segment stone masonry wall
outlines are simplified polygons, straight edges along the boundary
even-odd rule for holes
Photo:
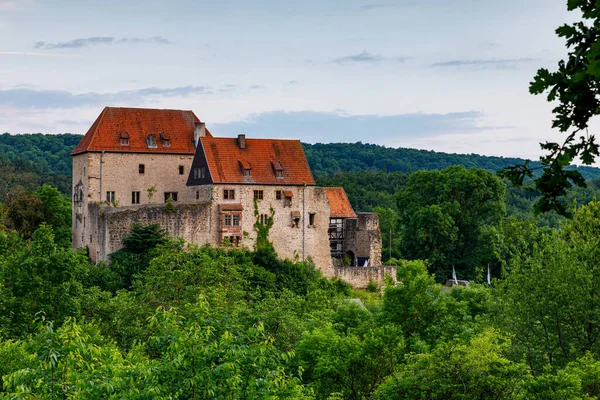
[[[346,219],[345,224],[345,239],[344,252],[348,251],[352,251],[356,257],[370,257],[370,266],[377,266],[381,265],[381,255],[382,247],[381,234],[379,226],[379,219],[377,214],[373,213],[357,213],[357,219]]]
[[[156,185],[156,192],[152,198],[152,203],[164,203],[164,192],[178,192],[180,201],[193,200],[186,198],[187,190],[186,184],[193,155],[130,153],[105,153],[102,157],[101,153],[87,153],[88,158],[89,184],[89,200],[96,202],[101,200],[106,201],[106,191],[114,191],[117,203],[121,206],[132,205],[132,191],[140,191],[140,204],[149,204],[150,200],[147,191],[150,187]],[[102,194],[100,194],[100,160],[101,156],[103,161],[102,172]],[[139,164],[144,164],[145,173],[139,174]],[[183,166],[183,174],[179,174],[179,166]]]
[[[328,277],[333,277],[333,268],[330,253],[328,234],[329,214],[329,204],[324,188],[309,186],[230,185],[224,184],[212,184],[213,218],[216,222],[219,218],[218,205],[228,203],[241,203],[244,209],[242,213],[241,225],[244,233],[241,246],[252,249],[256,240],[254,206],[254,190],[261,190],[264,198],[258,202],[258,213],[270,215],[270,207],[274,210],[274,223],[269,233],[269,237],[279,257],[302,261],[303,251],[305,259],[311,257],[317,267]],[[276,190],[285,191],[291,191],[293,195],[291,205],[287,206],[284,199],[276,200]],[[235,190],[235,200],[224,199],[223,193],[225,189],[230,190]],[[293,223],[292,212],[298,212],[300,216],[299,226],[295,227]],[[309,225],[311,213],[314,213],[314,225]],[[216,237],[220,237],[219,230]]]
[[[72,242],[74,248],[79,248],[85,246],[89,237],[89,231],[88,227],[89,219],[87,215],[87,211],[89,198],[88,181],[88,154],[82,154],[73,157],[72,170],[73,181],[72,188],[72,200],[73,204],[72,223]],[[77,209],[74,204],[75,198],[74,187],[81,181],[83,192],[84,192],[83,201],[80,207],[83,215],[81,221],[76,219],[76,215]]]
[[[74,213],[72,222],[73,234],[73,247],[77,248],[89,245],[99,233],[88,227],[90,216],[88,216],[89,204],[106,200],[106,191],[114,191],[116,203],[120,206],[132,206],[132,191],[140,191],[140,204],[148,204],[150,201],[147,189],[152,186],[156,185],[156,191],[151,202],[158,204],[164,203],[164,192],[177,192],[179,202],[188,200],[188,191],[186,183],[193,155],[163,154],[123,153],[84,153],[73,157],[73,189],[81,180],[84,191],[83,217],[81,222],[77,221]],[[144,174],[139,174],[139,164],[144,164]],[[179,174],[179,166],[183,166],[183,174]],[[100,165],[102,159],[102,173],[100,173]]]
[[[181,237],[188,242],[202,245],[207,243],[215,244],[210,235],[215,223],[211,220],[212,216],[210,203],[176,203],[174,213],[166,213],[164,204],[143,205],[114,208],[103,204],[90,204],[89,209],[90,221],[95,232],[89,245],[90,258],[95,261],[106,260],[107,256],[122,248],[122,238],[130,232],[133,223],[140,223],[145,225],[157,223],[172,236]]]
[[[352,287],[359,289],[365,289],[372,280],[380,285],[384,282],[384,280],[387,273],[395,282],[396,278],[396,267],[390,266],[379,266],[375,267],[334,267],[334,273],[336,277],[352,285]]]

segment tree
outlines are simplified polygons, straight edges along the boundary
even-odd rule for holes
[[[498,325],[514,336],[517,348],[527,357],[527,361],[534,372],[542,372],[545,367],[560,368],[589,352],[596,357],[600,355],[600,271],[597,267],[600,257],[598,250],[600,243],[600,203],[593,202],[577,211],[572,222],[559,231],[543,235],[532,247],[521,254],[513,254],[509,264],[510,272],[500,287],[502,291],[501,301],[502,309],[498,314]]]
[[[169,241],[167,232],[161,228],[158,224],[143,225],[138,223],[134,223],[131,228],[131,232],[122,239],[123,248],[112,254],[113,267],[122,277],[125,287],[130,287],[134,276],[147,268],[151,258],[151,254],[152,250],[161,245],[165,244]]]
[[[378,215],[379,219],[382,238],[382,260],[387,261],[392,258],[400,259],[400,253],[401,239],[398,227],[398,214],[393,209],[389,208],[376,207],[372,210]]]
[[[454,265],[463,278],[471,279],[475,277],[475,267],[487,265],[493,256],[489,251],[485,253],[479,250],[486,248],[489,237],[487,230],[498,225],[505,214],[505,184],[490,172],[475,168],[471,169],[457,166],[440,171],[418,171],[411,175],[406,185],[398,194],[397,200],[402,230],[402,254],[408,259],[428,259],[431,269],[441,281],[445,280]]]
[[[27,239],[31,238],[33,233],[44,220],[44,206],[39,196],[34,192],[30,192],[20,189],[16,189],[9,193],[3,208],[4,220],[4,224],[8,229],[13,230],[23,235]]]
[[[528,375],[526,365],[512,362],[505,356],[510,344],[496,331],[488,329],[465,343],[457,340],[441,343],[430,353],[408,355],[406,364],[401,365],[398,371],[384,382],[376,392],[375,399],[465,399],[491,399],[508,400],[518,398],[524,390],[523,384]]]
[[[351,329],[344,333],[337,331],[331,324],[304,334],[302,339],[298,344],[298,355],[301,364],[305,369],[305,376],[309,386],[314,388],[318,398],[330,398],[331,395],[340,394],[346,399],[357,400],[371,398],[373,392],[386,376],[392,373],[399,362],[403,348],[403,342],[400,330],[392,324],[379,327],[366,327],[362,329]]]
[[[535,179],[535,187],[543,194],[536,207],[538,213],[554,210],[564,215],[570,214],[560,198],[566,195],[568,189],[575,185],[585,187],[585,181],[580,172],[565,168],[578,158],[584,165],[591,165],[600,153],[594,134],[590,134],[588,130],[590,120],[600,112],[600,4],[594,0],[568,0],[568,11],[577,10],[581,12],[583,20],[570,25],[566,24],[556,30],[557,35],[565,39],[569,51],[567,59],[559,61],[557,71],[551,72],[544,68],[539,69],[530,86],[530,93],[537,94],[547,93],[548,102],[559,102],[553,110],[554,118],[552,127],[568,135],[563,143],[547,142],[540,146],[548,152],[541,159],[542,174]],[[526,163],[504,169],[502,174],[517,184],[522,184],[525,178],[533,176],[535,168]]]
[[[45,184],[35,190],[43,205],[44,221],[52,226],[55,237],[55,242],[59,245],[65,247],[70,247],[71,243],[71,232],[72,228],[71,217],[71,203],[69,199],[52,186]]]
[[[76,252],[70,249],[55,245],[52,227],[43,223],[34,233],[29,246],[3,248],[2,243],[11,242],[11,236],[0,239],[0,271],[0,315],[7,317],[7,325],[0,327],[0,336],[21,337],[29,333],[33,327],[31,323],[39,312],[44,313],[47,318],[59,323],[71,316],[78,316],[81,310],[80,297],[83,292],[83,287],[80,279],[86,276],[88,264],[87,257],[81,252]]]
[[[55,238],[55,242],[62,247],[70,247],[71,239],[71,204],[68,198],[63,195],[55,188],[45,183],[34,192],[21,189],[16,189],[9,193],[7,200],[3,208],[4,222],[7,228],[14,230],[21,234],[27,239],[31,237],[33,233],[42,223],[46,223],[52,227]]]

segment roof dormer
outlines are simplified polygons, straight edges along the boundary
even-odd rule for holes
[[[244,160],[238,160],[242,173],[243,176],[251,176],[251,166],[248,161]]]
[[[128,146],[130,145],[129,138],[130,140],[130,136],[129,133],[125,131],[120,131],[122,132],[118,132],[119,136],[120,145],[123,146]]]
[[[161,143],[163,147],[170,147],[170,142],[171,138],[169,134],[165,132],[160,132]]]
[[[282,165],[279,161],[271,161],[271,164],[276,178],[283,178],[284,176],[284,169]]]

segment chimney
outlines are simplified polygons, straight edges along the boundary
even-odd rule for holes
[[[246,141],[245,134],[239,134],[238,137],[238,145],[240,149],[245,149],[246,147]]]
[[[195,124],[194,131],[194,145],[197,146],[201,137],[205,137],[206,133],[205,124],[204,122],[200,122]]]

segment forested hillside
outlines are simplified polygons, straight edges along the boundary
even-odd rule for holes
[[[375,170],[365,161],[365,171],[343,172],[338,165],[333,174],[318,175],[318,184],[344,186],[356,210],[379,213],[386,264],[398,266],[398,285],[388,279],[382,287],[373,281],[366,292],[355,291],[343,282],[325,279],[313,264],[277,259],[265,229],[258,249],[196,247],[167,236],[157,225],[135,226],[108,263],[91,264],[85,250],[71,250],[71,202],[69,198],[68,153],[80,137],[69,135],[57,138],[53,148],[43,135],[3,137],[2,194],[0,213],[0,398],[164,399],[224,398],[357,399],[592,399],[600,396],[600,347],[595,339],[600,331],[597,252],[600,227],[599,180],[589,180],[587,189],[571,189],[565,200],[577,210],[572,221],[554,214],[534,215],[532,205],[538,195],[529,187],[514,189],[487,169],[459,166],[410,172]],[[440,284],[450,277],[453,268],[460,279],[471,280],[471,286],[448,289]],[[44,182],[62,182],[65,195]],[[485,282],[488,269],[492,284]]]
[[[452,154],[422,150],[402,148],[390,148],[382,146],[358,142],[356,143],[303,144],[313,174],[317,176],[324,176],[344,172],[380,171],[391,172],[411,172],[421,170],[429,170],[442,169],[456,165],[460,165],[470,168],[479,168],[494,172],[506,167],[524,163],[524,159],[487,156],[483,156],[475,154]],[[586,179],[592,179],[600,177],[600,168],[582,166],[577,168]],[[531,168],[539,167],[539,163],[533,162]]]
[[[398,285],[388,280],[383,288],[372,282],[367,292],[354,291],[341,281],[325,279],[311,262],[301,263],[277,259],[268,242],[268,229],[258,249],[196,247],[167,236],[157,225],[135,226],[123,242],[124,248],[112,256],[110,263],[91,264],[84,249],[75,252],[69,247],[70,201],[48,185],[13,196],[3,205],[0,243],[0,398],[156,399],[420,399],[554,399],[591,400],[600,395],[599,296],[600,269],[596,268],[600,220],[600,203],[592,203],[578,210],[574,219],[558,229],[539,229],[535,223],[503,218],[504,184],[485,170],[453,167],[443,170],[411,174],[397,194],[407,206],[399,216],[405,226],[422,233],[411,235],[405,259],[419,254],[428,260],[390,261],[398,267]],[[428,271],[450,262],[460,264],[459,274],[474,273],[470,287],[443,288]],[[482,275],[490,256],[503,267],[494,269],[490,286]],[[437,187],[425,186],[435,178]]]
[[[45,183],[51,184],[58,188],[62,193],[71,195],[71,164],[70,153],[81,139],[81,135],[65,134],[54,135],[36,134],[12,135],[5,133],[0,136],[0,201],[4,201],[8,192],[18,186],[32,190]]]

